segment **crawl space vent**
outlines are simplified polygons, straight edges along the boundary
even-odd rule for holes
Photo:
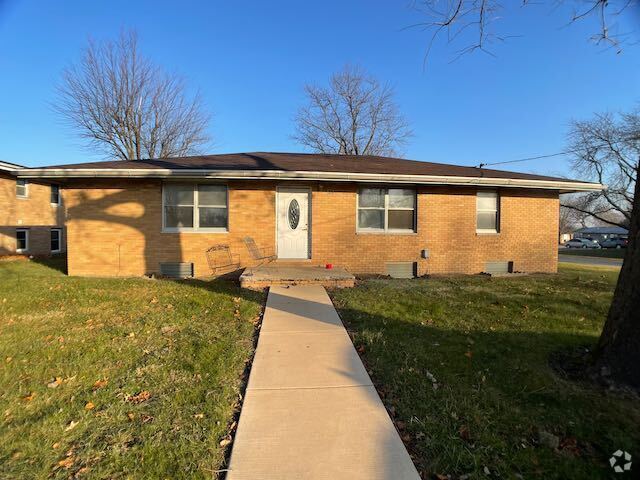
[[[504,274],[513,273],[514,269],[513,268],[513,261],[489,261],[491,262],[486,262],[485,267],[485,273],[492,275],[497,275]]]
[[[393,278],[414,278],[416,273],[416,262],[393,262],[391,263],[386,263],[386,274]]]
[[[194,272],[193,263],[185,262],[168,262],[166,263],[160,263],[160,271],[161,275],[166,277],[173,278],[189,278],[194,276]]]

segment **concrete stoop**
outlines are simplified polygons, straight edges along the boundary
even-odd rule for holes
[[[335,267],[331,269],[303,264],[299,265],[287,264],[269,264],[257,267],[247,268],[240,277],[240,287],[255,290],[260,290],[273,286],[300,286],[319,285],[328,288],[349,288],[355,285],[355,277],[343,268]]]

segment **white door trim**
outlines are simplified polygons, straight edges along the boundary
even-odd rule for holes
[[[275,211],[275,250],[277,258],[286,258],[281,257],[278,251],[279,219],[278,210],[279,206],[280,194],[281,191],[287,191],[306,192],[308,196],[307,201],[307,217],[308,221],[307,232],[307,257],[299,260],[311,259],[312,237],[312,191],[310,187],[302,186],[276,186]]]

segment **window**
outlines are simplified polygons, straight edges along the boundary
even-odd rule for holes
[[[369,232],[415,232],[416,228],[416,197],[414,189],[386,188],[361,188],[358,195],[358,216],[357,225],[358,231]]]
[[[27,198],[28,196],[28,185],[27,180],[23,179],[17,179],[16,182],[16,196],[20,198]]]
[[[29,245],[29,231],[25,229],[16,229],[16,253],[22,253],[28,251]]]
[[[499,197],[497,192],[484,191],[477,193],[477,232],[482,233],[495,233],[499,232]]]
[[[52,229],[51,232],[51,252],[54,253],[60,253],[61,251],[62,237],[62,233],[61,229]]]
[[[51,194],[50,202],[51,204],[56,205],[60,205],[60,189],[59,185],[51,185],[51,189],[50,196]]]
[[[192,184],[165,184],[163,191],[163,230],[168,231],[200,231],[223,232],[228,230],[227,188],[225,185],[202,184],[198,185]]]

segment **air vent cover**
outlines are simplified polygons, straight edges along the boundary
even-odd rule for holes
[[[485,263],[485,273],[493,275],[500,274],[504,274],[513,273],[513,261],[490,261]]]
[[[416,275],[416,262],[392,262],[390,263],[386,263],[386,274],[393,278],[414,278]]]
[[[160,263],[160,271],[161,275],[166,277],[173,278],[189,278],[194,276],[194,272],[193,263],[185,262],[168,262],[166,263]]]

